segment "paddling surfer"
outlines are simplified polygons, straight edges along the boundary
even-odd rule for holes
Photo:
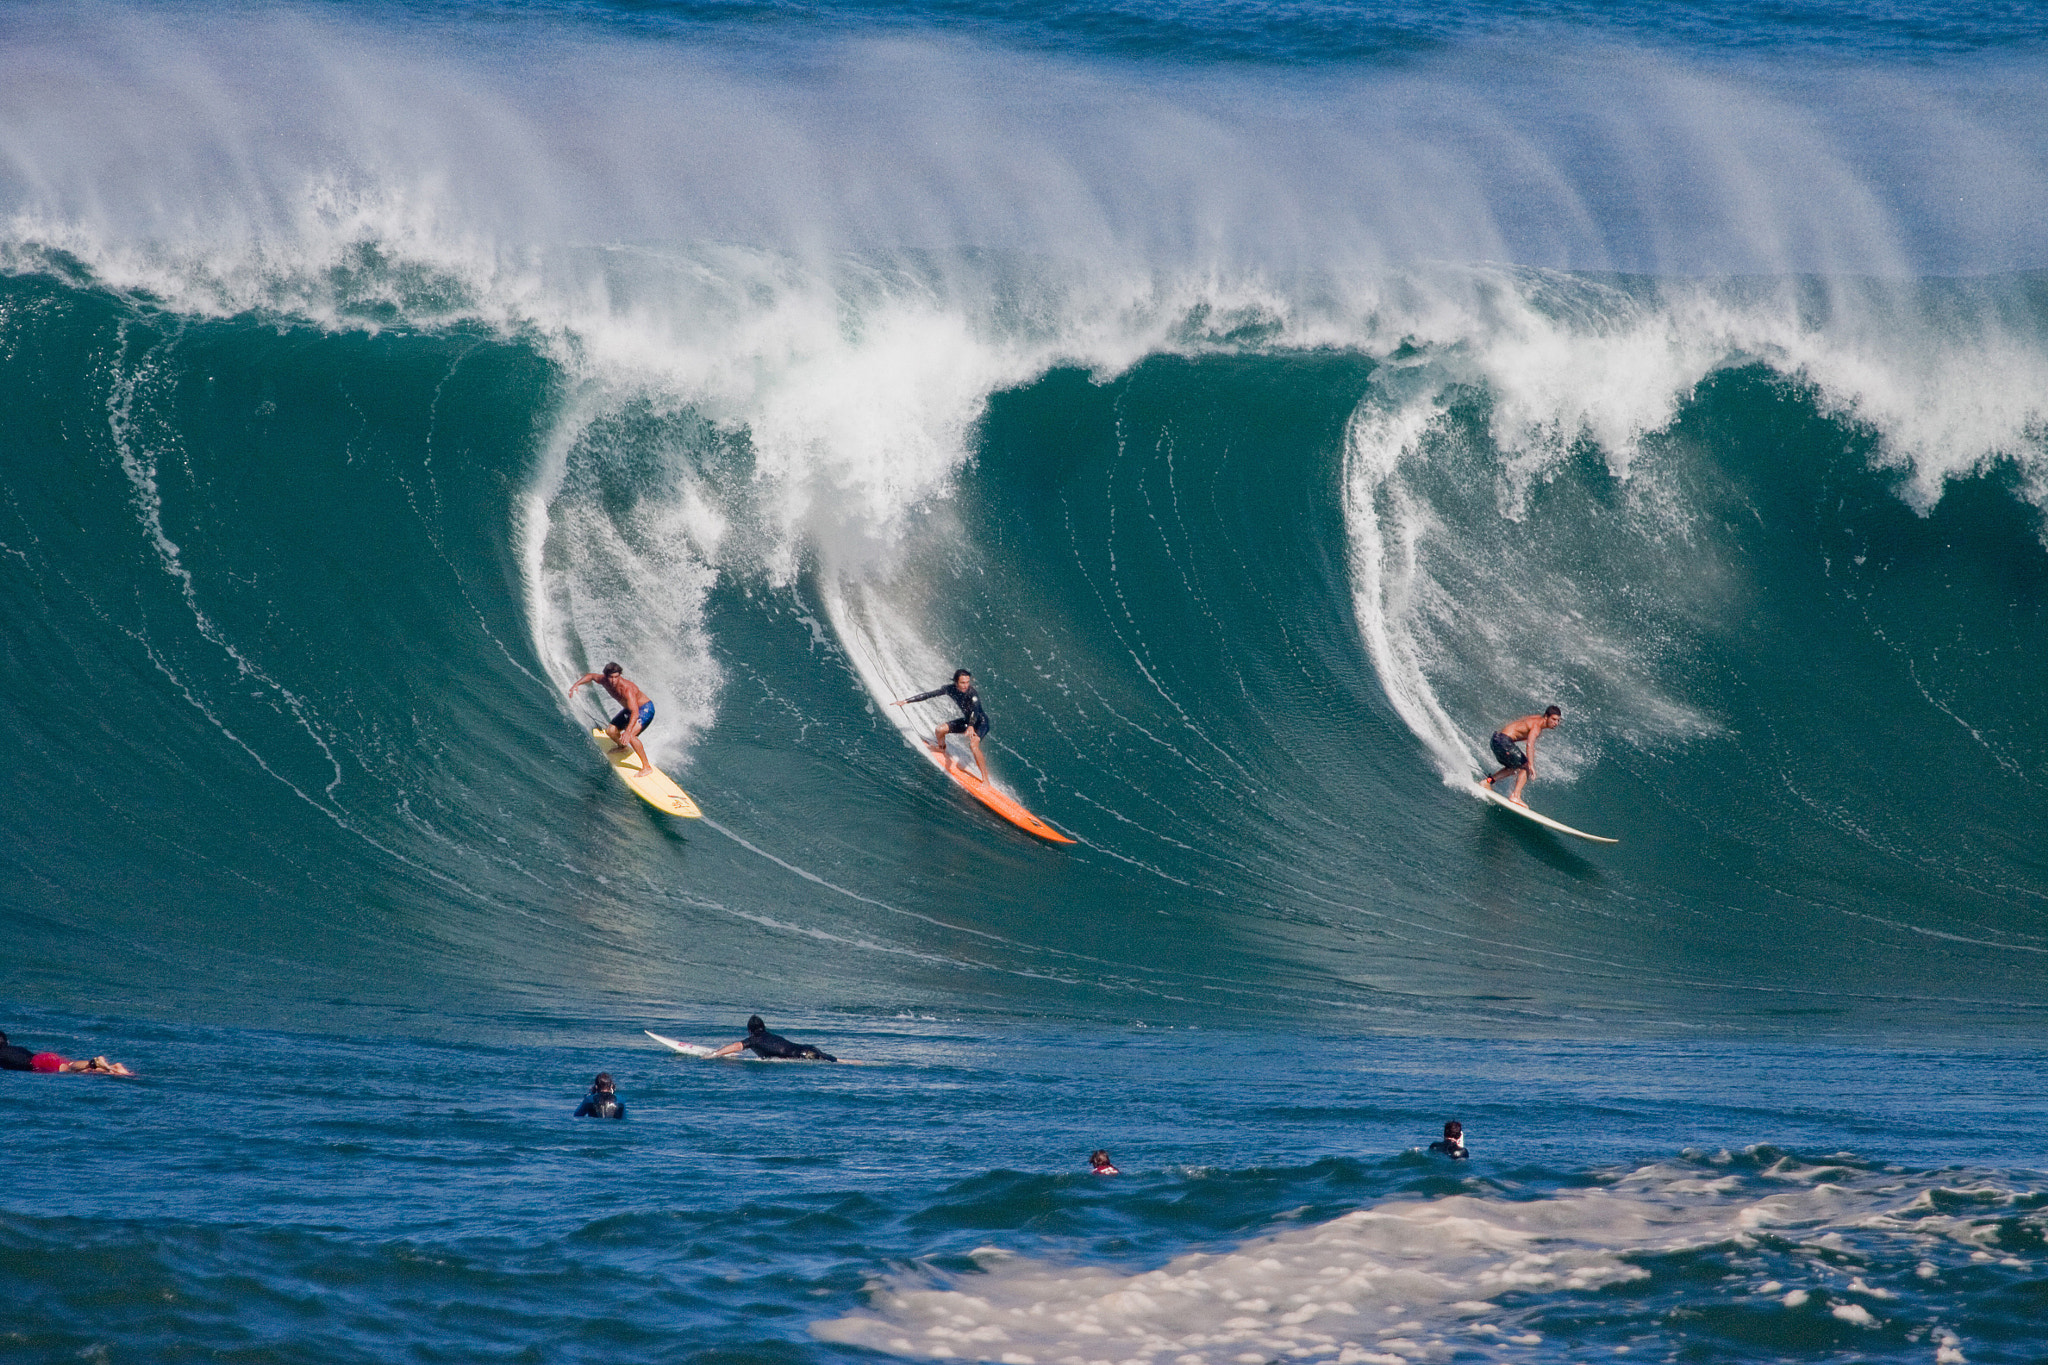
[[[759,1015],[752,1015],[747,1022],[748,1034],[746,1038],[726,1045],[709,1054],[713,1058],[732,1056],[744,1049],[754,1051],[758,1057],[772,1059],[838,1061],[835,1057],[810,1044],[796,1043],[766,1029],[765,1023]]]
[[[655,705],[638,686],[624,676],[621,665],[616,662],[608,662],[601,673],[586,673],[569,687],[569,697],[587,683],[596,682],[624,707],[602,731],[617,745],[632,748],[639,761],[643,772],[653,769],[640,739],[655,717]]]
[[[986,782],[990,777],[981,741],[990,728],[990,721],[974,686],[971,673],[964,668],[956,670],[950,685],[891,703],[898,706],[944,697],[954,702],[961,711],[961,716],[936,728],[932,746],[950,764],[952,760],[947,751],[948,734],[966,734],[981,777]]]
[[[1561,708],[1553,703],[1540,714],[1527,715],[1504,725],[1491,736],[1490,746],[1495,757],[1503,766],[1497,772],[1481,780],[1489,789],[1500,778],[1512,771],[1517,774],[1509,799],[1522,805],[1522,793],[1528,781],[1535,776],[1534,759],[1538,738],[1543,731],[1556,727],[1561,721]],[[1516,746],[1519,742],[1527,745],[1526,753]]]

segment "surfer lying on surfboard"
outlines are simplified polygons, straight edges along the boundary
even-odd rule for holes
[[[1527,715],[1504,725],[1492,735],[1490,743],[1493,754],[1503,767],[1498,771],[1480,781],[1490,789],[1496,780],[1510,772],[1518,774],[1508,799],[1522,804],[1522,793],[1527,783],[1536,775],[1533,763],[1538,738],[1543,731],[1557,726],[1561,721],[1561,708],[1553,703],[1540,714]],[[1518,742],[1528,744],[1526,754],[1516,746]]]
[[[601,673],[586,673],[567,690],[570,697],[586,683],[597,682],[624,707],[603,730],[617,746],[631,748],[639,760],[643,773],[652,767],[639,737],[651,724],[655,715],[654,704],[635,683],[624,677],[621,665],[616,662],[608,662]]]
[[[769,1032],[760,1016],[754,1015],[747,1020],[748,1038],[724,1046],[709,1054],[713,1058],[733,1055],[744,1049],[752,1051],[764,1058],[837,1061],[838,1059],[812,1045],[795,1043],[779,1035]]]
[[[950,685],[891,703],[898,706],[929,700],[943,696],[953,701],[961,710],[962,716],[936,728],[932,747],[951,762],[947,750],[947,735],[966,734],[983,781],[991,780],[981,741],[990,728],[990,721],[974,686],[971,673],[964,668],[956,670]]]

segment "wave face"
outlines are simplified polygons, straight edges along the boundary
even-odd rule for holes
[[[1648,17],[1536,35],[1482,9],[1244,29],[1234,14],[1117,9],[1099,30],[995,6],[956,25],[842,11],[815,29],[686,10],[536,9],[481,37],[438,10],[397,7],[239,15],[223,38],[138,9],[11,10],[0,111],[0,471],[8,787],[0,797],[0,898],[14,995],[230,1018],[514,1021],[561,1005],[634,1019],[667,1001],[1185,1021],[1279,1016],[1476,1033],[2033,1030],[2048,979],[2036,756],[2048,741],[2034,661],[2048,642],[2048,286],[2028,225],[2048,200],[2037,40],[1967,22],[1929,68],[1881,17],[1837,19],[1838,68],[1744,52],[1703,19],[1657,38]],[[1011,834],[943,785],[911,748],[940,712],[887,705],[971,666],[994,713],[997,776],[1081,843],[1056,851]],[[680,829],[632,807],[590,750],[565,684],[614,656],[658,701],[651,750],[710,816]],[[1539,806],[1623,843],[1594,853],[1487,810],[1460,790],[1496,724],[1557,700],[1567,723],[1542,743]]]

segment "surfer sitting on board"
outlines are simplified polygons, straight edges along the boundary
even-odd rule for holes
[[[1508,723],[1493,734],[1490,741],[1493,754],[1503,766],[1498,772],[1480,780],[1490,789],[1496,780],[1510,772],[1517,774],[1509,799],[1521,804],[1524,787],[1535,774],[1533,760],[1538,737],[1544,731],[1561,723],[1561,708],[1553,703],[1543,713],[1525,716]],[[1528,747],[1526,754],[1517,747],[1517,742],[1526,743]]]
[[[618,747],[630,747],[638,758],[643,772],[650,771],[652,767],[639,738],[651,724],[655,715],[654,704],[635,683],[625,677],[618,662],[608,662],[601,673],[586,673],[568,688],[570,697],[586,683],[597,682],[624,707],[603,731]]]
[[[947,735],[966,733],[982,780],[989,781],[989,773],[981,741],[990,728],[990,721],[974,686],[971,673],[963,668],[956,670],[950,685],[891,703],[899,706],[945,696],[961,709],[960,717],[936,729],[932,747],[950,763],[951,759],[947,751]]]
[[[724,1046],[709,1055],[714,1058],[733,1055],[745,1048],[764,1058],[837,1061],[837,1058],[811,1045],[794,1043],[779,1035],[769,1032],[760,1016],[754,1015],[747,1020],[748,1038]]]

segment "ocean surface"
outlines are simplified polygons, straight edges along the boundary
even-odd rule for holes
[[[1,1073],[0,1362],[692,1361],[698,1365],[1246,1365],[1592,1361],[2048,1362],[2048,26],[2009,3],[664,3],[0,4],[0,1027],[29,1048],[127,1062],[134,1079]],[[974,670],[997,780],[1078,842],[1044,845],[965,799],[915,748],[948,709],[888,703]],[[649,752],[706,811],[679,823],[633,800],[586,738],[598,705],[566,685],[614,658],[657,702]],[[1493,728],[1554,701],[1531,802],[1615,846],[1558,837],[1470,795]],[[751,1014],[859,1065],[695,1061],[642,1033],[725,1043]],[[623,1123],[569,1118],[597,1070],[619,1078]],[[1424,1148],[1455,1117],[1474,1155],[1455,1165]]]

